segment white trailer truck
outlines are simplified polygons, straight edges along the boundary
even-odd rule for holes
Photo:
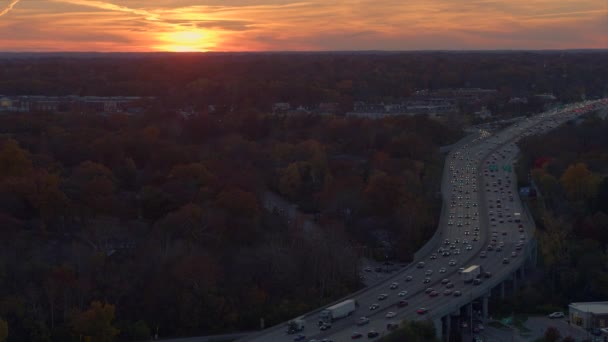
[[[293,334],[299,332],[301,332],[305,327],[305,320],[301,317],[291,320],[287,323],[287,333],[289,334]]]
[[[481,267],[478,265],[472,265],[461,272],[462,276],[465,283],[469,283],[473,281],[473,280],[481,275]]]
[[[341,318],[346,317],[353,313],[356,309],[357,305],[356,301],[352,299],[349,299],[334,305],[324,310],[320,313],[320,320],[324,322],[333,322],[333,321]]]

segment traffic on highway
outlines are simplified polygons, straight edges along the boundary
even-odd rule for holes
[[[442,182],[442,193],[444,204],[437,238],[431,241],[434,245],[431,251],[385,281],[360,291],[349,298],[244,339],[243,341],[327,341],[373,340],[389,333],[403,320],[436,320],[459,309],[490,290],[500,281],[506,279],[523,264],[534,230],[534,223],[530,221],[521,201],[514,172],[514,162],[519,152],[516,142],[523,137],[542,133],[599,107],[608,107],[608,100],[602,99],[563,106],[516,122],[499,132],[492,132],[480,129],[475,137],[451,151],[447,157]],[[483,323],[478,323],[470,330],[483,331]]]

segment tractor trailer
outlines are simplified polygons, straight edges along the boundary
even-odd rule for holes
[[[320,313],[320,320],[324,322],[333,322],[333,321],[341,318],[346,317],[353,313],[356,309],[357,305],[356,301],[352,299],[349,299],[334,305],[324,310]]]
[[[473,281],[475,279],[481,276],[481,267],[478,265],[472,265],[462,271],[462,276],[464,280],[465,283],[469,283]]]

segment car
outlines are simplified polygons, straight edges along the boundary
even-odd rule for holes
[[[364,316],[362,317],[361,317],[357,320],[356,324],[359,326],[367,324],[370,322],[369,318],[368,318]]]
[[[511,253],[511,257],[514,258],[518,257],[517,256],[517,251],[516,253],[515,251]]]
[[[483,274],[485,278],[490,278],[492,277],[492,273],[490,272],[484,272]]]
[[[461,252],[460,249],[456,249],[453,251],[455,255],[460,255]]]
[[[440,282],[444,285],[447,284],[451,281],[450,280],[446,278],[447,279],[444,279]]]
[[[473,281],[473,285],[480,285],[482,282],[483,281],[479,278],[475,278]]]
[[[552,319],[562,318],[566,317],[565,316],[563,312],[554,312],[548,315],[548,317]]]
[[[397,282],[393,282],[390,286],[390,289],[394,289],[398,288],[399,284]]]
[[[446,288],[453,288],[454,286],[454,284],[450,282],[451,283],[447,283],[446,286]]]
[[[374,338],[379,336],[379,333],[373,330],[370,330],[367,335],[369,339],[370,338]]]
[[[425,265],[425,263],[423,262],[419,262],[416,267],[419,268],[419,269],[424,267]]]
[[[426,276],[429,276],[433,274],[433,271],[429,269],[429,271],[428,269],[425,273]]]
[[[480,258],[486,258],[487,255],[485,251],[482,251],[480,254]]]
[[[364,270],[366,272],[372,272],[372,268],[370,267],[365,267]]]
[[[447,296],[451,295],[453,293],[452,290],[448,289],[444,290],[444,295]]]
[[[305,338],[305,335],[299,334],[300,335],[296,335],[294,338],[294,341],[301,341],[305,340],[306,336]]]
[[[463,294],[459,291],[454,291],[453,294],[454,297],[459,297]]]
[[[324,331],[329,329],[333,326],[329,323],[324,323],[324,324],[320,326],[320,330]]]
[[[407,295],[408,293],[408,291],[404,290],[402,292],[401,290],[398,294],[398,296],[403,297]]]
[[[434,289],[430,287],[426,289],[425,292],[427,294],[429,294],[434,291]]]
[[[408,302],[405,300],[400,300],[397,305],[399,307],[404,307],[408,305]]]
[[[370,305],[369,310],[372,311],[378,309],[380,307],[378,303],[373,303],[375,304]]]
[[[408,282],[412,281],[413,279],[414,278],[410,275],[408,275],[407,277],[406,275],[405,281]]]
[[[425,284],[430,283],[431,279],[432,278],[426,277],[423,279],[423,283]]]
[[[358,339],[362,337],[363,335],[359,332],[353,332],[351,335],[351,339]]]
[[[390,311],[386,313],[385,318],[392,318],[396,316],[396,313],[392,311]]]
[[[456,260],[453,259],[449,261],[449,266],[455,266],[456,264]]]
[[[436,297],[438,296],[438,292],[436,291],[431,291],[433,292],[429,293],[429,296],[432,297]]]
[[[428,309],[424,307],[419,308],[416,312],[418,312],[416,313],[420,315],[425,314],[428,312]]]
[[[430,257],[431,260],[433,260],[437,259],[437,256],[434,252]]]
[[[472,245],[468,244],[470,245],[467,245],[465,249],[470,251],[471,249],[472,251]]]
[[[464,268],[462,267],[458,269],[458,273],[461,274],[464,270]]]
[[[381,294],[376,298],[379,300],[386,300],[384,299],[388,298],[388,294]]]

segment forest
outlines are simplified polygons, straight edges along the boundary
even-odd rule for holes
[[[478,87],[497,90],[497,97],[490,107],[493,112],[505,110],[509,100],[514,97],[525,97],[536,94],[552,93],[562,102],[578,101],[584,96],[589,98],[606,96],[608,89],[605,81],[608,77],[608,51],[431,52],[291,53],[272,53],[140,54],[63,54],[37,55],[3,54],[0,59],[0,95],[157,96],[163,107],[168,109],[189,106],[202,111],[212,104],[219,110],[246,109],[269,110],[274,102],[288,102],[295,106],[315,106],[322,102],[338,103],[342,112],[352,110],[353,101],[382,102],[389,103],[410,95],[417,90],[426,89]]]
[[[518,179],[525,184],[529,173],[532,183],[538,191],[538,196],[528,201],[537,223],[537,237],[539,241],[539,267],[543,275],[519,293],[513,304],[516,311],[545,313],[553,311],[561,311],[571,302],[604,300],[608,295],[608,137],[608,122],[597,113],[592,113],[581,119],[572,121],[544,135],[525,138],[520,145],[522,151],[518,168]]]
[[[0,331],[8,326],[8,341],[70,341],[86,335],[97,341],[145,339],[157,333],[162,337],[210,334],[259,328],[261,318],[270,326],[360,288],[358,259],[362,254],[361,245],[373,251],[377,243],[372,231],[387,231],[397,251],[392,257],[405,261],[435,230],[440,206],[439,187],[443,158],[437,147],[455,142],[462,133],[422,116],[379,120],[370,120],[306,115],[280,116],[243,111],[221,117],[205,114],[186,119],[173,113],[158,110],[142,115],[6,114],[0,115],[0,282]],[[298,205],[305,216],[292,220],[263,201],[268,191]],[[306,220],[316,220],[318,229],[311,231],[302,229]]]
[[[0,341],[78,341],[86,336],[94,341],[141,340],[157,334],[161,337],[202,335],[259,329],[261,318],[267,327],[332,301],[361,287],[358,261],[361,256],[386,255],[404,263],[435,231],[440,209],[439,185],[444,160],[438,149],[463,137],[459,127],[417,116],[373,120],[344,118],[355,101],[392,103],[421,89],[476,87],[498,90],[489,108],[497,114],[519,115],[539,110],[543,106],[507,107],[508,99],[550,92],[563,102],[608,95],[606,53],[601,51],[545,52],[468,52],[256,54],[66,54],[0,55],[0,95],[152,96],[143,114],[78,115],[71,113],[0,113],[0,267]],[[596,184],[601,175],[606,141],[593,123],[579,126],[594,132],[599,140],[591,140],[591,133],[560,132],[573,140],[553,138],[568,154],[550,144],[526,143],[527,166],[543,156],[551,160],[533,174],[554,176],[556,192],[542,189],[544,208],[564,230],[559,233],[575,237],[589,257],[562,259],[575,249],[545,244],[552,255],[552,291],[563,297],[587,275],[563,278],[559,271],[592,272],[592,268],[576,269],[575,265],[602,254],[605,272],[605,251],[591,238],[602,234],[602,203],[606,181]],[[270,114],[273,102],[316,107],[322,101],[339,104],[337,116]],[[576,172],[591,173],[594,192],[569,193],[574,186],[561,178],[571,164]],[[584,284],[586,296],[595,296],[608,287],[599,276],[595,283]],[[268,199],[278,197],[297,206],[301,214],[290,217],[283,202]],[[181,109],[191,109],[191,117],[179,115]],[[560,203],[568,203],[570,210],[563,211]],[[388,246],[378,237],[390,237]]]

